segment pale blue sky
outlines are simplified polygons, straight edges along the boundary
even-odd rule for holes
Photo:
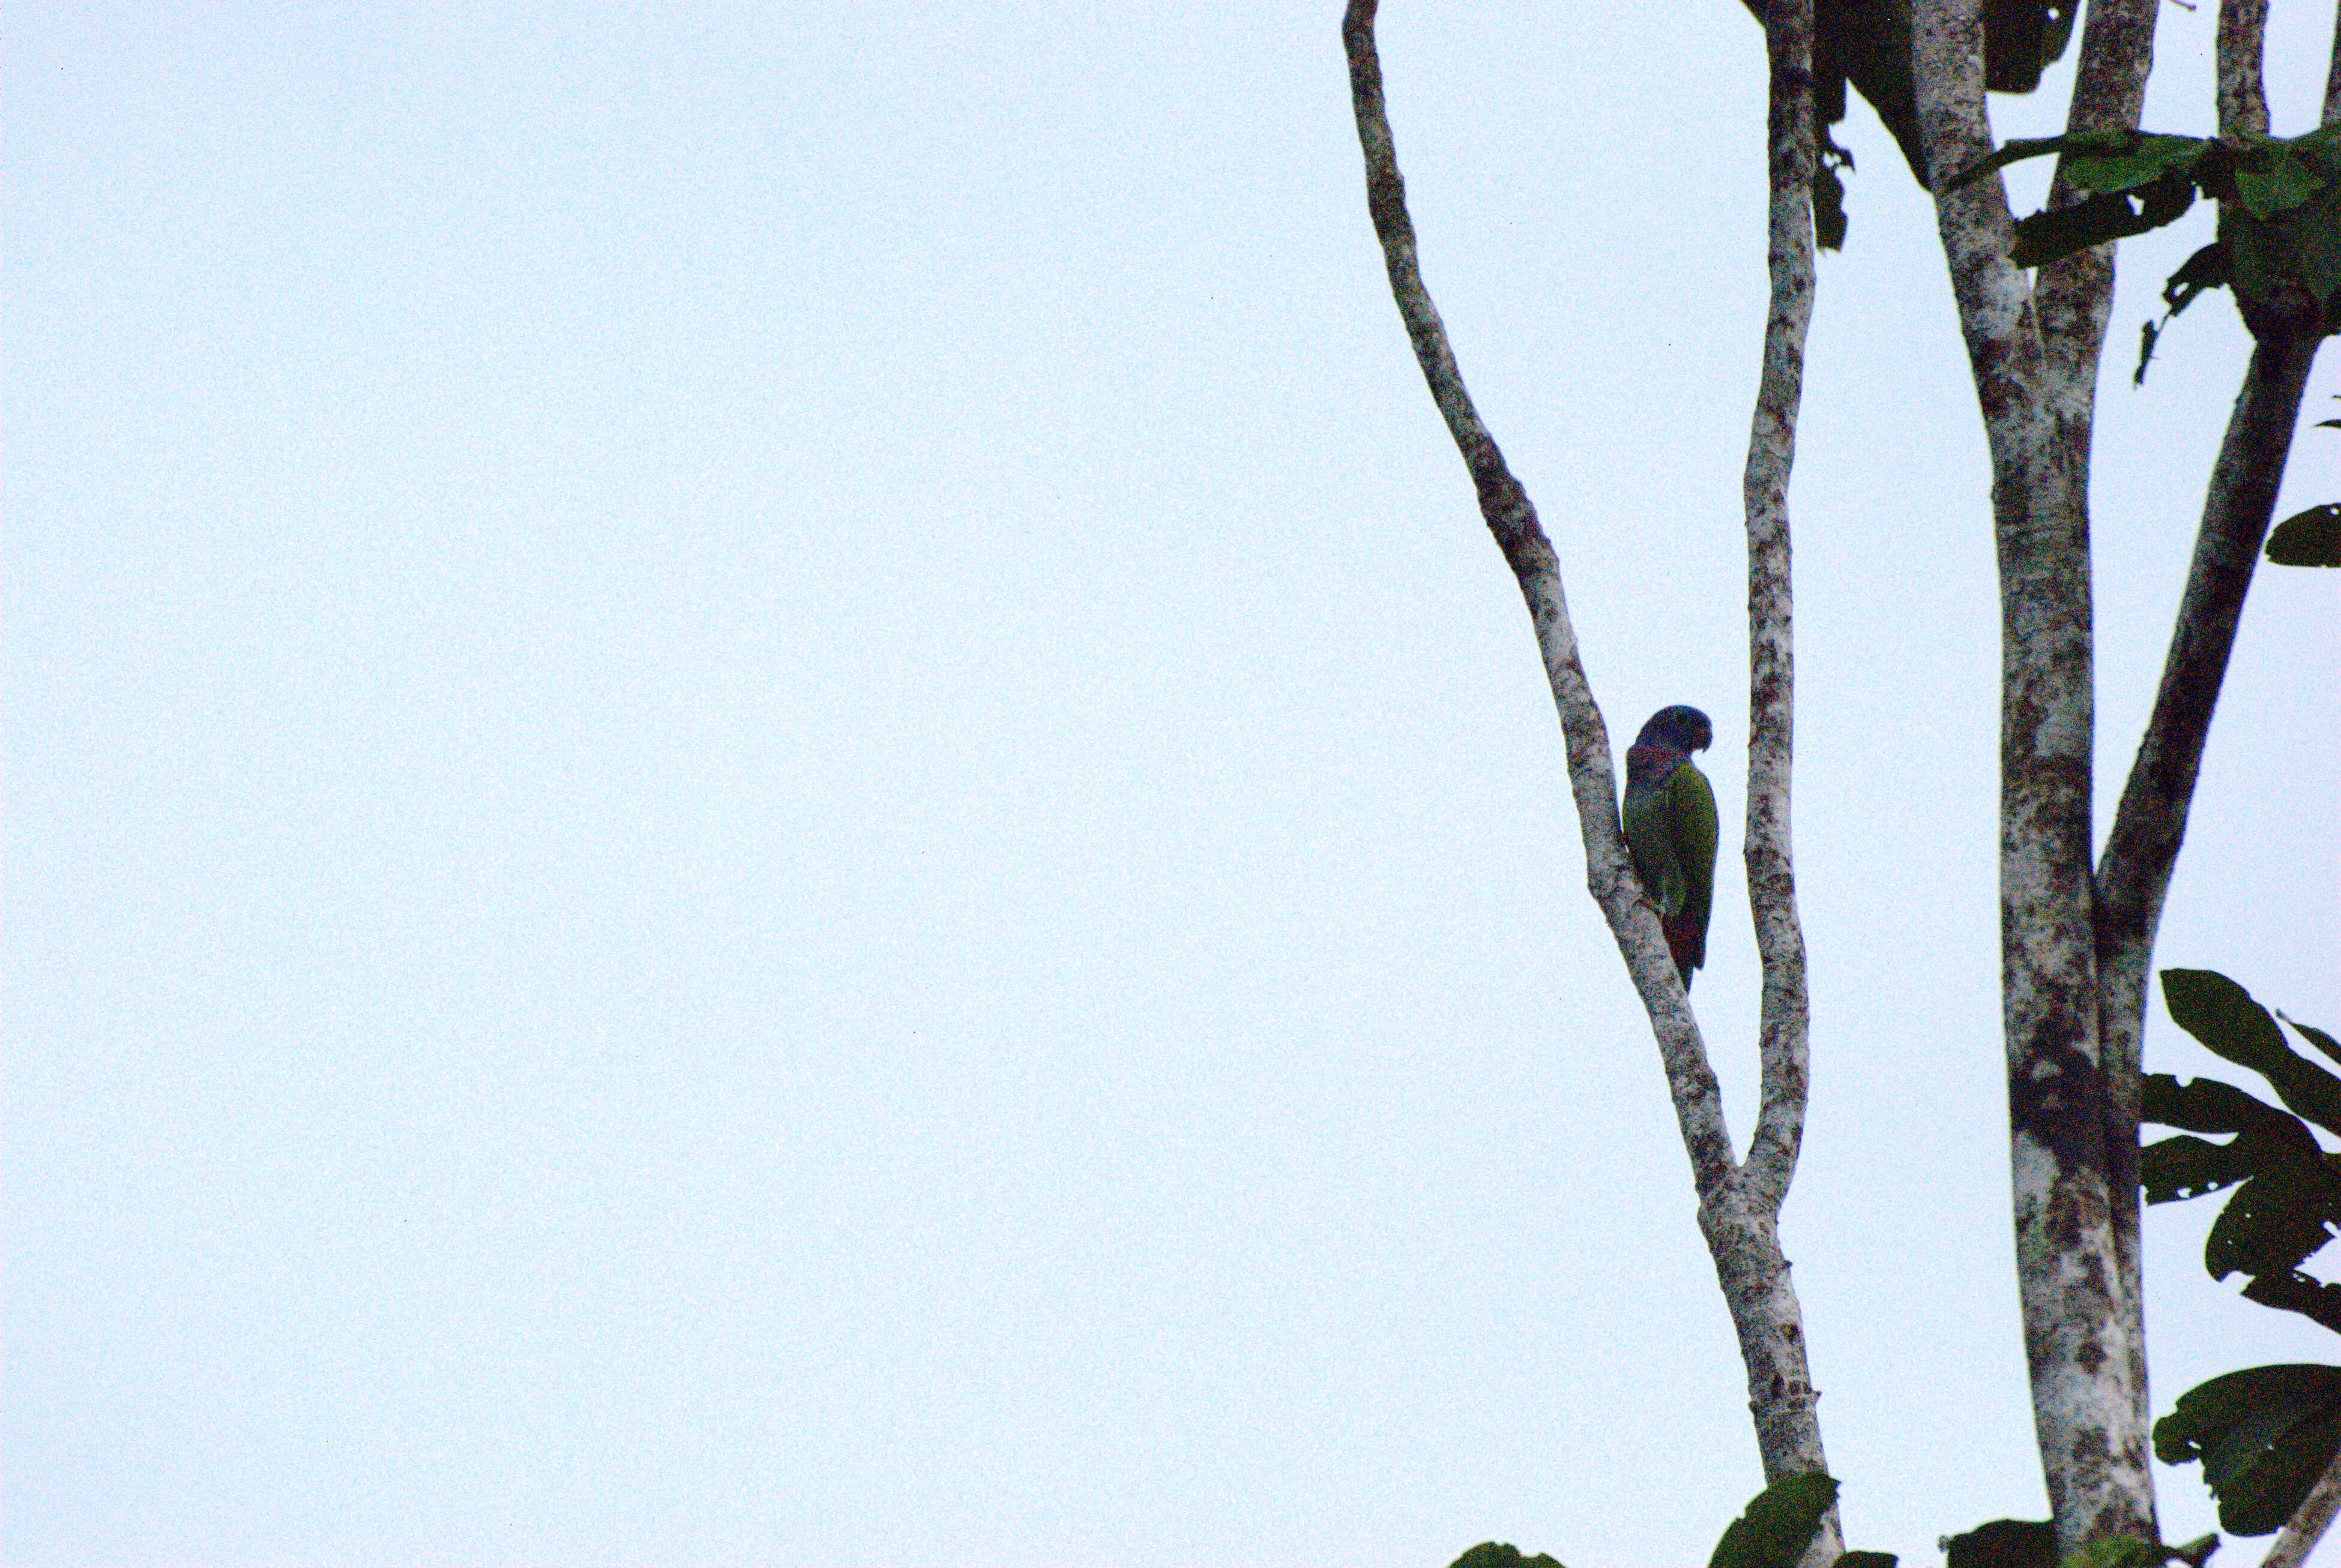
[[[1312,6],[8,6],[6,1559],[13,1563],[1439,1564],[1491,1536],[1586,1567],[1696,1562],[1759,1480],[1738,1368],[1649,1035],[1592,905],[1528,622],[1408,352],[1373,246],[1330,0]],[[1941,1533],[2041,1508],[2009,1275],[1993,886],[1996,629],[1983,449],[1927,206],[1865,107],[1853,112],[1852,248],[1823,263],[1796,506],[1801,644],[1798,846],[1814,981],[1814,1117],[1787,1225],[1852,1542],[1928,1562]],[[1552,531],[1613,740],[1676,700],[1713,712],[1728,855],[1701,1009],[1742,1136],[1754,1104],[1754,963],[1736,856],[1745,696],[1738,475],[1763,311],[1760,36],[1740,8],[1391,4],[1384,65],[1430,277],[1481,407]],[[2255,590],[2158,958],[2225,971],[2296,1017],[2338,1024],[2335,575],[2267,569]],[[2126,250],[2099,433],[2100,793],[2109,805],[2137,741],[2245,340],[2224,297],[2182,317],[2143,392],[2126,367],[2159,279],[2208,234],[2208,212]],[[2151,1215],[2157,1403],[2236,1365],[2333,1356],[2329,1335],[2229,1298],[2194,1261],[2209,1208]],[[2209,3],[2165,9],[2151,124],[2207,127]],[[2331,16],[2276,0],[2271,84],[2281,131],[2310,124]],[[2306,432],[2284,510],[2332,498],[2341,434]],[[2164,1476],[2170,1531],[2209,1527],[2192,1472]],[[2059,116],[2064,77],[1997,121],[2036,134]],[[2207,1064],[2157,1017],[2153,1065]]]

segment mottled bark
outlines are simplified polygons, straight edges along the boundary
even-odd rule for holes
[[[1800,1145],[1805,1081],[1803,984],[1788,854],[1788,626],[1786,512],[1778,503],[1794,428],[1795,391],[1758,410],[1758,434],[1772,464],[1759,480],[1751,449],[1750,492],[1770,496],[1760,529],[1751,499],[1751,614],[1767,618],[1751,628],[1762,737],[1751,741],[1751,846],[1758,825],[1758,790],[1767,791],[1758,936],[1766,949],[1764,1105],[1748,1166],[1736,1163],[1716,1080],[1685,991],[1622,836],[1608,734],[1580,661],[1550,541],[1469,397],[1440,320],[1423,283],[1387,115],[1373,34],[1377,0],[1350,0],[1343,28],[1371,213],[1396,303],[1430,391],[1472,477],[1483,517],[1519,582],[1560,720],[1592,897],[1607,921],[1651,1021],[1700,1204],[1700,1217],[1748,1370],[1752,1415],[1768,1478],[1825,1469],[1798,1301],[1777,1241],[1777,1213]],[[1805,125],[1795,213],[1805,228],[1810,160],[1809,0],[1773,27],[1792,50],[1788,70],[1775,72],[1775,185],[1783,125]],[[1781,213],[1775,200],[1775,326],[1768,331],[1766,386],[1773,386],[1773,359],[1798,366],[1811,285],[1808,235],[1780,251]],[[1833,1519],[1813,1552],[1821,1563],[1834,1558],[1838,1537]],[[1802,282],[1785,308],[1778,295],[1801,265]],[[1803,102],[1782,111],[1783,91]]]
[[[2037,294],[2009,260],[2013,221],[1997,175],[1954,187],[1950,180],[1992,150],[1985,108],[1981,15],[1976,0],[1919,0],[1914,7],[1914,64],[1922,138],[1936,181],[1938,216],[1991,456],[1994,526],[2002,605],[2001,957],[2018,1281],[2038,1447],[2063,1551],[2116,1535],[2156,1539],[2142,1330],[2135,1266],[2124,1267],[2120,1213],[2135,1209],[2134,1147],[2114,1146],[2099,1029],[2091,858],[2093,658],[2087,493],[2095,370],[2111,294],[2110,253],[2078,257],[2043,271]],[[2151,0],[2092,5],[2071,114],[2090,128],[2135,122],[2151,38]]]
[[[2219,134],[2224,137],[2267,135],[2269,120],[2262,71],[2266,8],[2266,0],[2220,0],[2216,35],[2216,108]]]
[[[1748,557],[1749,727],[1744,858],[1763,979],[1759,1016],[1760,1109],[1746,1162],[1721,1195],[1702,1203],[1701,1224],[1739,1339],[1768,1482],[1828,1469],[1798,1308],[1776,1225],[1798,1163],[1808,1096],[1808,1007],[1804,943],[1796,902],[1791,837],[1794,672],[1790,524],[1788,500],[1816,278],[1810,193],[1818,154],[1812,67],[1813,0],[1771,0],[1765,9],[1768,74],[1768,270],[1770,300],[1742,484]],[[1844,1550],[1838,1512],[1832,1506],[1805,1554],[1806,1568],[1827,1568]]]
[[[1764,986],[1759,1020],[1763,1102],[1748,1159],[1748,1177],[1776,1209],[1785,1196],[1800,1149],[1808,1093],[1808,1012],[1804,945],[1796,901],[1791,839],[1794,671],[1790,522],[1787,505],[1816,278],[1810,191],[1817,154],[1812,73],[1812,0],[1774,0],[1765,13],[1769,80],[1768,123],[1768,268],[1770,294],[1759,380],[1742,481],[1748,554],[1749,727],[1744,858]]]

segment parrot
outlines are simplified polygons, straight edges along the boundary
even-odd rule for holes
[[[1661,709],[1646,722],[1627,754],[1624,829],[1633,863],[1660,916],[1662,928],[1687,991],[1694,970],[1704,966],[1706,931],[1710,917],[1718,832],[1715,800],[1709,782],[1692,762],[1690,754],[1711,746],[1713,730],[1708,716],[1695,708],[1679,704]]]

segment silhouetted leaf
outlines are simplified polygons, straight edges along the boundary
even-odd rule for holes
[[[2322,1029],[2295,1020],[2278,1009],[2275,1015],[2290,1027],[2305,1037],[2327,1057],[2341,1065],[2341,1042]]]
[[[2329,503],[2308,509],[2281,522],[2270,535],[2266,547],[2266,557],[2274,564],[2317,567],[2341,567],[2341,503]],[[2336,1056],[2327,1036],[2319,1044],[2328,1056]]]
[[[1812,212],[1817,243],[1821,250],[1835,252],[1842,250],[1848,229],[1848,222],[1844,208],[1845,189],[1841,177],[1827,161],[1816,164],[1811,187]]]
[[[2172,1018],[2212,1052],[2267,1077],[2286,1107],[2330,1131],[2341,1135],[2341,1080],[2296,1053],[2286,1042],[2275,1018],[2234,981],[2215,972],[2171,968],[2161,972],[2165,998]]]
[[[2076,0],[1985,0],[1986,85],[1994,92],[2026,94],[2037,88],[2044,68],[2061,55],[2070,38],[2077,9]]]
[[[2329,1156],[2289,1162],[2246,1179],[2226,1202],[2212,1227],[2205,1245],[2205,1266],[2216,1281],[2239,1272],[2254,1277],[2287,1273],[2326,1245],[2341,1226],[2341,1186]]]
[[[1894,1553],[1864,1550],[1845,1552],[1836,1560],[1831,1568],[1898,1568],[1898,1557]]]
[[[2173,1414],[2157,1423],[2154,1432],[2155,1454],[2166,1464],[2202,1463],[2205,1481],[2220,1503],[2220,1525],[2230,1533],[2247,1536],[2272,1533],[2288,1518],[2341,1446],[2341,1367],[2312,1365],[2259,1366],[2214,1378],[2181,1396]]]
[[[2172,1074],[2146,1076],[2141,1084],[2141,1120],[2202,1133],[2239,1135],[2225,1145],[2189,1137],[2168,1138],[2144,1146],[2140,1157],[2140,1178],[2147,1204],[2159,1204],[2193,1198],[2289,1166],[2322,1162],[2326,1156],[2304,1123],[2219,1080],[2199,1078],[2182,1085]]]
[[[2052,1523],[2003,1519],[1985,1523],[1969,1532],[1944,1539],[1939,1544],[1947,1554],[1947,1568],[2057,1568],[2058,1555],[2055,1530]]]
[[[1457,1559],[1450,1568],[1562,1568],[1561,1564],[1549,1555],[1541,1553],[1532,1557],[1524,1556],[1513,1544],[1489,1542],[1474,1546]]]
[[[2020,268],[2040,266],[2101,243],[2146,233],[2176,221],[2192,204],[2197,191],[2192,178],[2183,175],[2168,175],[2136,190],[2092,195],[2067,206],[2045,210],[2017,222],[2010,260]]]
[[[1712,1554],[1708,1568],[1794,1568],[1813,1539],[1822,1518],[1836,1498],[1839,1484],[1828,1475],[1816,1473],[1788,1477],[1767,1487],[1727,1529]]]
[[[2158,1568],[2169,1553],[2166,1548],[2132,1537],[2113,1537],[2092,1542],[2067,1561],[2066,1568]]]
[[[2298,1313],[2333,1332],[2341,1335],[2341,1285],[2323,1283],[2296,1268],[2283,1273],[2265,1275],[2250,1281],[2240,1293],[2245,1298],[2265,1306]]]

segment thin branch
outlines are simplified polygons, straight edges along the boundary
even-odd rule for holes
[[[2276,1542],[2262,1562],[2261,1568],[2303,1568],[2310,1553],[2341,1509],[2341,1454],[2337,1454],[2279,1533]]]
[[[2221,137],[2266,136],[2270,124],[2262,71],[2267,0],[2220,0],[2216,43],[2217,126]]]
[[[1764,9],[1768,66],[1768,268],[1770,299],[1742,483],[1748,556],[1749,727],[1744,858],[1763,977],[1759,1027],[1762,1107],[1739,1180],[1701,1205],[1701,1222],[1741,1346],[1768,1481],[1828,1470],[1798,1303],[1778,1238],[1777,1217],[1795,1174],[1808,1102],[1808,1011],[1805,948],[1797,908],[1790,830],[1794,684],[1791,545],[1788,497],[1816,281],[1810,194],[1818,153],[1813,74],[1813,0],[1772,0]],[[1832,1506],[1803,1557],[1809,1568],[1826,1568],[1844,1551],[1840,1515]]]
[[[1622,838],[1607,732],[1580,662],[1551,545],[1467,393],[1443,327],[1423,283],[1390,130],[1372,30],[1377,0],[1350,0],[1343,25],[1370,209],[1396,301],[1430,388],[1472,476],[1483,515],[1521,586],[1563,729],[1592,896],[1602,910],[1651,1019],[1700,1201],[1699,1218],[1748,1367],[1751,1410],[1767,1478],[1826,1470],[1798,1305],[1776,1233],[1778,1202],[1792,1169],[1801,1126],[1804,1042],[1801,983],[1790,1006],[1775,1004],[1775,978],[1802,956],[1787,877],[1788,620],[1785,486],[1798,376],[1776,377],[1774,359],[1798,368],[1810,282],[1808,192],[1811,166],[1810,0],[1780,0],[1768,26],[1774,65],[1774,233],[1780,233],[1780,137],[1801,123],[1804,151],[1788,156],[1804,254],[1800,292],[1793,259],[1774,283],[1803,296],[1778,308],[1767,339],[1766,402],[1759,402],[1756,437],[1771,455],[1760,474],[1751,452],[1750,496],[1769,495],[1763,517],[1751,509],[1751,628],[1762,740],[1751,740],[1751,783],[1773,791],[1762,821],[1768,849],[1750,855],[1751,881],[1760,867],[1768,883],[1758,935],[1767,949],[1763,1176],[1735,1166],[1717,1084],[1679,977]],[[1816,1564],[1834,1560],[1841,1543],[1832,1513],[1808,1556]],[[1751,806],[1751,841],[1759,820]]]
[[[1718,1088],[1679,978],[1622,836],[1608,732],[1582,667],[1553,550],[1524,491],[1509,471],[1467,392],[1442,323],[1423,282],[1386,110],[1372,31],[1378,0],[1350,0],[1343,23],[1357,123],[1367,171],[1369,205],[1396,302],[1433,397],[1472,476],[1484,519],[1513,571],[1528,606],[1562,728],[1592,896],[1606,918],[1652,1022],[1698,1192],[1703,1196],[1732,1177],[1735,1165]]]
[[[1759,1028],[1762,1102],[1746,1164],[1747,1176],[1776,1211],[1784,1200],[1798,1162],[1808,1097],[1808,1007],[1804,943],[1797,908],[1791,839],[1794,670],[1790,522],[1788,501],[1816,279],[1810,195],[1817,150],[1811,60],[1814,27],[1811,0],[1773,0],[1765,10],[1769,82],[1768,116],[1768,266],[1770,292],[1761,371],[1744,470],[1743,498],[1748,549],[1749,719],[1744,858],[1763,980]]]
[[[2317,342],[2311,337],[2270,333],[2256,345],[2209,484],[2197,541],[2151,718],[2129,774],[2097,871],[2097,935],[2106,1022],[2116,1026],[2107,1038],[2108,1076],[2137,1077],[2138,1022],[2142,1019],[2154,938],[2183,838],[2208,731],[2260,551],[2266,536]]]

